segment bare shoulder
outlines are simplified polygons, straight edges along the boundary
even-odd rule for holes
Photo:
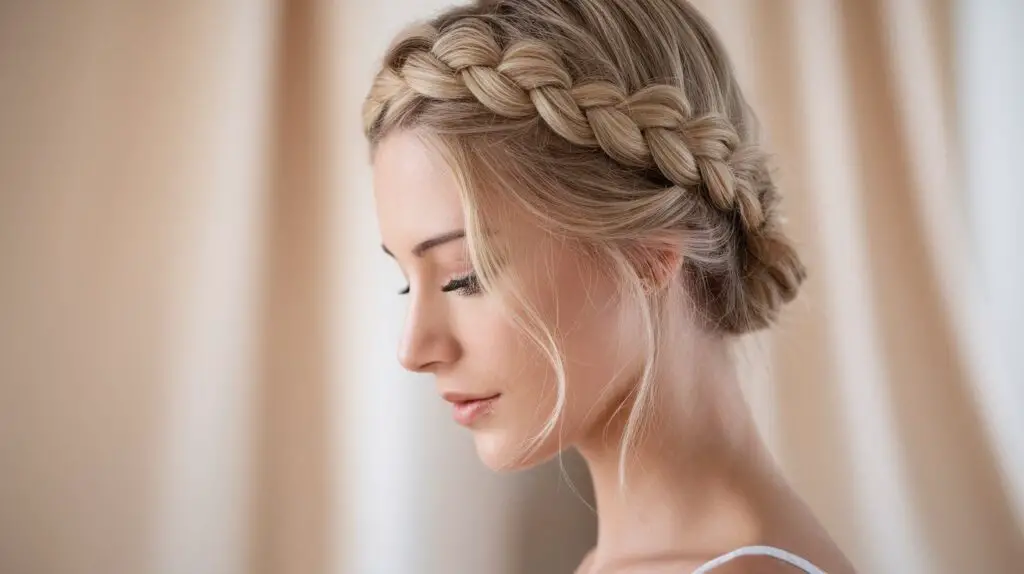
[[[637,559],[627,561],[620,561],[601,570],[600,574],[671,574],[690,573],[706,563],[704,561],[696,560],[691,556],[663,556],[655,558]],[[768,556],[758,555],[740,556],[715,568],[713,574],[793,574],[803,571],[795,566]],[[594,557],[595,549],[590,549],[573,574],[598,574],[594,569]]]

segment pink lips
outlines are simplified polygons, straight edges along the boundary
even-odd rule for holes
[[[500,396],[500,393],[489,395],[468,395],[456,393],[444,393],[443,398],[453,404],[453,418],[458,424],[469,427],[478,419],[491,411],[494,404]]]

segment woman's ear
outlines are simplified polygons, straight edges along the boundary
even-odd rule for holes
[[[654,294],[669,288],[680,274],[684,258],[681,246],[672,242],[664,241],[648,240],[637,244],[633,247],[631,255],[638,275],[649,294]]]

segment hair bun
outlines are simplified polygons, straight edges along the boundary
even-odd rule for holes
[[[767,157],[758,147],[751,145],[737,150],[729,160],[736,210],[737,241],[742,243],[736,251],[739,281],[734,283],[733,293],[722,301],[726,307],[719,310],[720,328],[731,333],[744,333],[768,327],[774,322],[782,306],[795,298],[806,275],[806,270],[791,242],[780,228],[781,219],[777,212],[780,195],[769,171]]]

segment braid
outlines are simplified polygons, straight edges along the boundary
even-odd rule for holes
[[[364,128],[369,135],[397,122],[411,107],[424,100],[476,102],[492,114],[511,120],[540,119],[556,134],[576,146],[599,149],[619,164],[635,168],[654,168],[679,190],[698,190],[709,204],[724,216],[734,218],[743,243],[738,270],[742,280],[726,296],[725,309],[715,321],[727,332],[741,332],[769,325],[781,304],[793,299],[806,272],[787,240],[775,227],[773,213],[779,195],[766,170],[764,156],[756,146],[744,143],[730,119],[713,112],[695,115],[684,90],[669,84],[652,84],[629,94],[617,84],[596,78],[575,82],[559,54],[546,42],[529,38],[518,39],[503,47],[489,24],[479,17],[461,17],[451,22],[442,32],[431,26],[414,27],[395,41],[364,105]]]

